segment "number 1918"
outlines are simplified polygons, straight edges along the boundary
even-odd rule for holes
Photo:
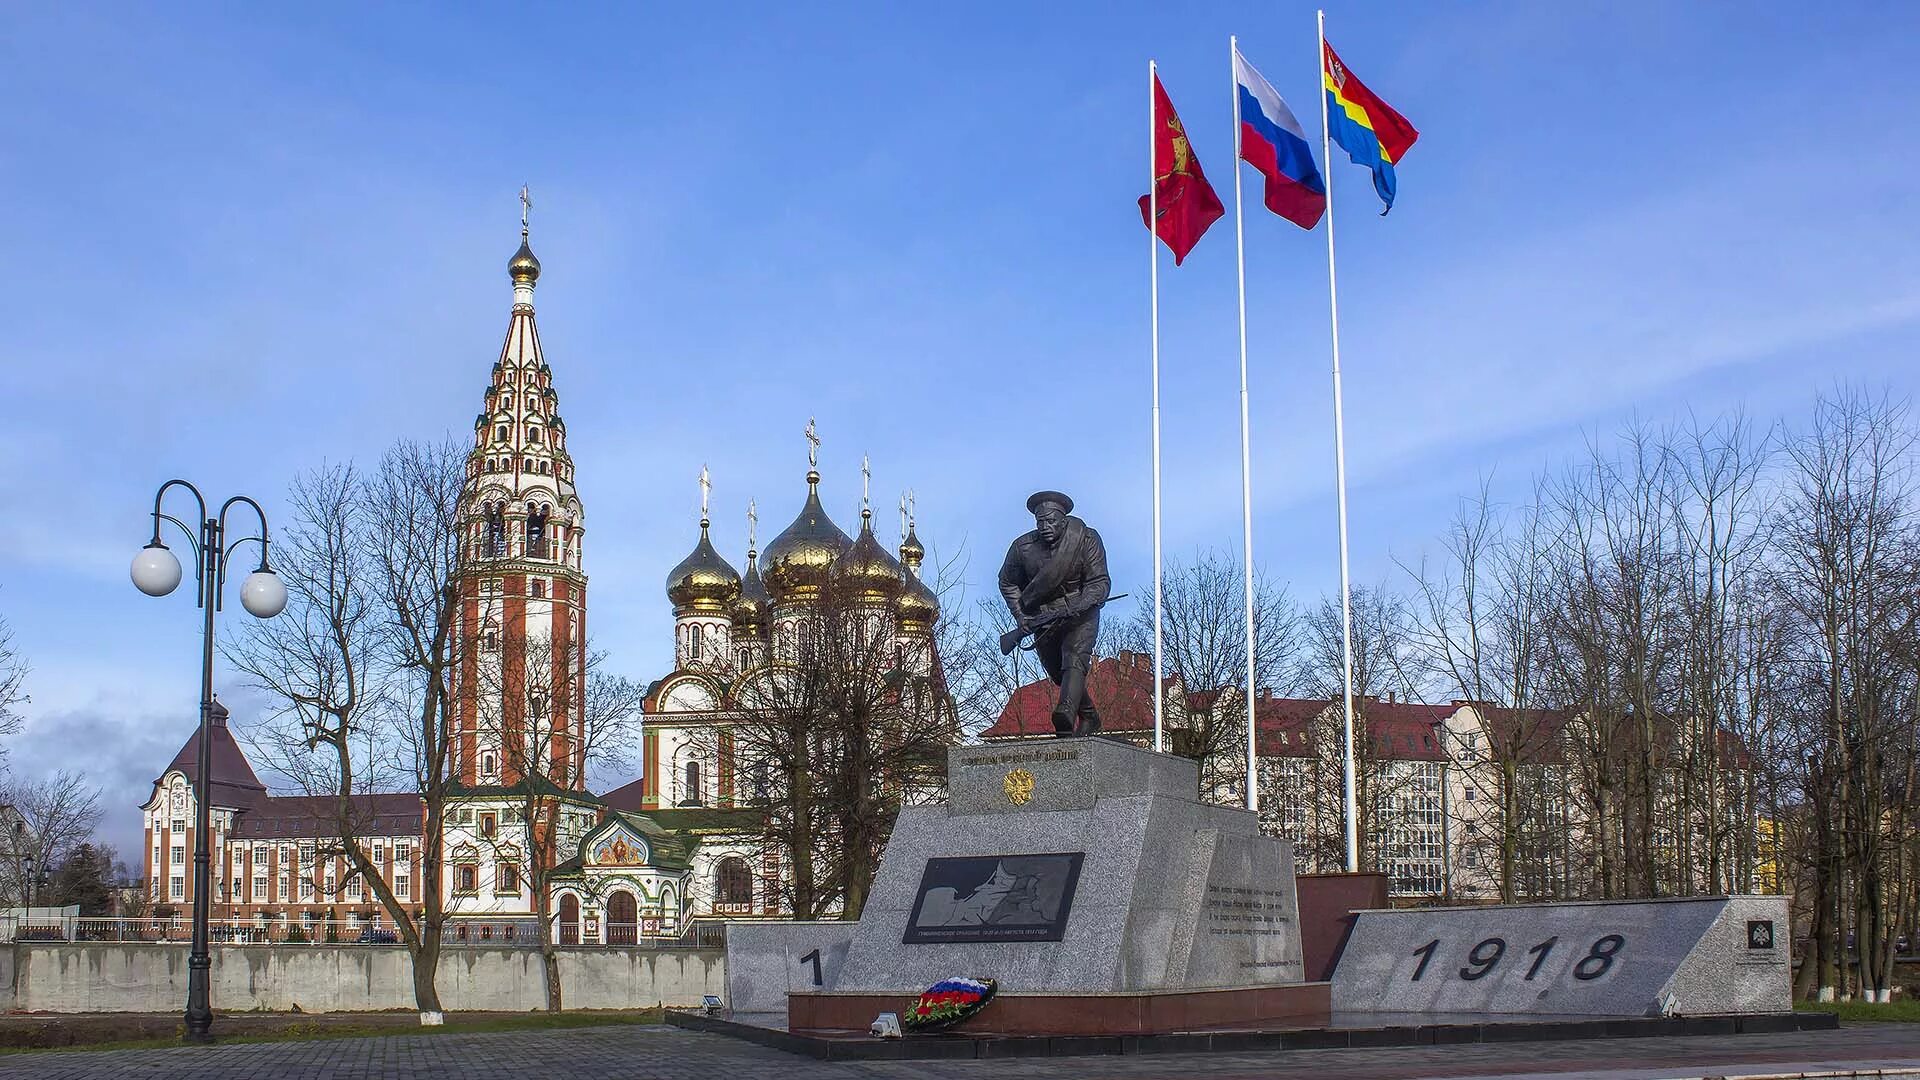
[[[1574,978],[1584,981],[1596,980],[1608,973],[1625,944],[1625,938],[1619,934],[1607,934],[1594,941],[1587,954],[1573,965]],[[1501,961],[1509,947],[1506,939],[1495,936],[1479,942],[1468,951],[1467,964],[1458,970],[1459,978],[1468,981],[1476,981],[1489,975]],[[1522,981],[1533,981],[1557,943],[1559,937],[1553,936],[1527,949],[1525,954],[1533,958]],[[1440,939],[1435,938],[1412,952],[1420,959],[1409,981],[1421,981],[1440,945]]]

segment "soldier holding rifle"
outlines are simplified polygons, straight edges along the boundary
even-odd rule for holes
[[[1035,649],[1050,679],[1060,688],[1051,719],[1057,736],[1092,735],[1100,732],[1101,718],[1085,686],[1099,625],[1100,607],[1110,599],[1110,584],[1104,547],[1097,532],[1071,513],[1074,501],[1059,491],[1038,491],[1026,501],[1037,527],[1012,541],[999,575],[1000,591],[1017,625],[1015,631],[1002,638],[1003,652],[1031,632]]]

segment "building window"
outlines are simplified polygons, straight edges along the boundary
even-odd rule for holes
[[[545,598],[545,584],[543,580],[536,579],[531,584],[531,596],[534,598]]]
[[[184,832],[186,827],[184,817],[174,817],[171,822],[171,830],[176,834]]]
[[[688,660],[696,661],[701,658],[702,628],[699,624],[691,624],[688,628]]]
[[[537,445],[541,443],[541,430],[537,427],[529,427],[527,434],[527,441],[531,444]]]
[[[268,884],[268,876],[263,863],[257,866],[252,881],[252,894],[251,899],[257,902],[266,899]]]
[[[717,868],[715,902],[716,907],[731,912],[738,912],[750,909],[752,902],[752,882],[751,873],[745,860],[735,855],[720,860]]]
[[[477,892],[477,864],[463,863],[455,865],[455,893],[471,894]]]
[[[482,775],[490,778],[496,775],[496,757],[494,753],[490,751],[482,755]]]
[[[517,865],[510,863],[502,863],[497,866],[496,892],[517,894],[519,890],[519,883]]]
[[[701,803],[701,776],[700,763],[696,761],[688,761],[684,768],[683,796],[682,805],[697,805]]]
[[[184,875],[176,874],[170,877],[170,897],[174,900],[180,900],[184,898]]]
[[[394,892],[399,899],[406,900],[411,898],[411,875],[403,870],[394,876]]]
[[[506,556],[505,528],[503,508],[498,504],[492,504],[487,509],[486,539],[487,555],[496,558]]]
[[[171,848],[170,859],[170,864],[177,866],[183,864],[185,860],[185,850],[184,845],[175,845]]]
[[[502,424],[495,427],[495,440],[501,442],[507,441],[508,435],[508,430],[507,425]]]
[[[479,830],[483,836],[490,837],[496,834],[497,828],[497,816],[493,813],[481,813],[479,817]]]

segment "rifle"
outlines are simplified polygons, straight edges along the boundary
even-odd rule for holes
[[[1085,611],[1074,612],[1071,607],[1064,607],[1045,613],[1001,635],[999,639],[1000,652],[1008,656],[1030,636],[1037,637],[1038,633],[1052,624],[1080,614]],[[1116,594],[1105,598],[1088,610],[1093,610],[1112,601],[1124,598],[1129,594]]]

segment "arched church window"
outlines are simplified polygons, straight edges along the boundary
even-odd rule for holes
[[[695,760],[687,762],[684,768],[683,791],[682,805],[698,805],[702,802],[701,793],[701,771],[699,762]]]
[[[497,762],[496,755],[490,751],[482,755],[481,770],[482,776],[490,778],[497,774]]]
[[[499,503],[488,504],[487,513],[487,554],[491,557],[504,557],[506,553],[505,528],[503,509]]]
[[[741,909],[750,908],[752,901],[752,876],[746,861],[738,856],[731,856],[721,859],[717,866],[715,900],[717,906],[723,906],[729,909]]]
[[[537,427],[529,427],[527,433],[527,440],[530,444],[539,445],[541,442],[541,429]]]
[[[496,425],[495,432],[495,440],[502,442],[506,441],[508,437],[508,427],[504,424]]]
[[[702,634],[702,628],[700,624],[691,624],[689,628],[688,649],[688,660],[696,661],[701,658]]]
[[[547,558],[547,533],[548,513],[544,507],[530,507],[526,521],[526,555],[532,558]]]
[[[545,599],[545,584],[543,580],[536,579],[531,584],[531,597],[539,599]]]

